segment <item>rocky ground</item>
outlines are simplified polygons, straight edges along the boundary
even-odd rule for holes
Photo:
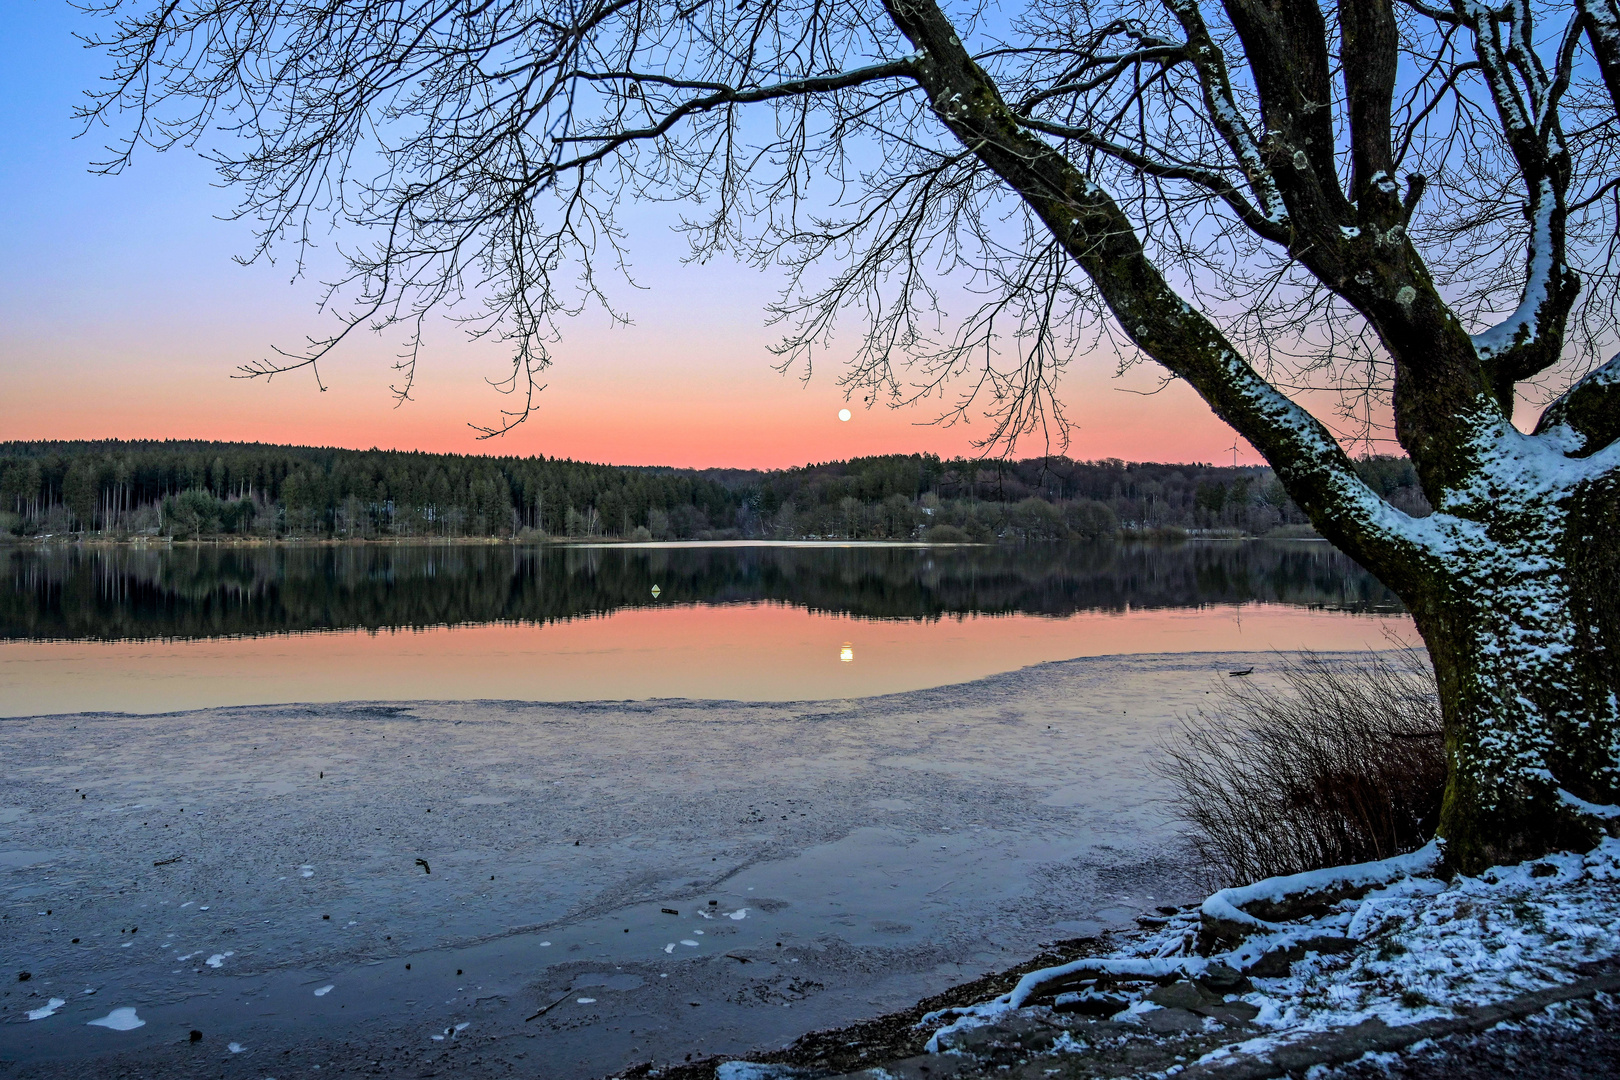
[[[1164,1008],[1124,1022],[1035,1009],[942,1041],[941,1053],[920,1052],[831,1074],[813,1059],[755,1067],[716,1063],[719,1080],[784,1080],[819,1077],[835,1080],[990,1080],[996,1078],[1095,1080],[1102,1078],[1179,1076],[1191,1080],[1266,1080],[1273,1077],[1309,1075],[1310,1080],[1374,1080],[1385,1077],[1460,1080],[1609,1078],[1620,1075],[1620,976],[1612,965],[1553,995],[1515,999],[1491,1010],[1407,1030],[1372,1021],[1325,1033],[1258,1060],[1222,1056],[1222,1050],[1251,1043],[1264,1033],[1252,1024],[1253,1012],[1207,987],[1191,983],[1168,986],[1160,996]]]
[[[932,1054],[925,1047],[939,1024],[925,1019],[931,1012],[991,996],[1011,987],[1022,970],[1099,950],[1100,942],[1075,943],[1000,975],[979,980],[904,1011],[835,1030],[812,1033],[780,1051],[745,1061],[714,1059],[659,1068],[641,1067],[620,1075],[629,1080],[652,1076],[667,1080],[994,1080],[1009,1077],[1107,1078],[1176,1076],[1227,1080],[1309,1076],[1309,1080],[1473,1080],[1601,1080],[1620,1075],[1620,964],[1594,964],[1574,983],[1408,1030],[1376,1022],[1353,1025],[1306,1041],[1280,1060],[1223,1062],[1219,1055],[1199,1066],[1198,1059],[1261,1034],[1252,1021],[1257,1012],[1231,995],[1198,983],[1172,984],[1156,995],[1165,1007],[1122,1022],[1039,1005],[949,1039]]]
[[[1607,1080],[1620,1074],[1620,998],[1611,992],[1563,1003],[1516,1021],[1508,1021],[1487,1031],[1437,1039],[1417,1049],[1397,1054],[1377,1054],[1343,1067],[1320,1070],[1312,1080],[1502,1080],[1505,1076],[1527,1080]]]

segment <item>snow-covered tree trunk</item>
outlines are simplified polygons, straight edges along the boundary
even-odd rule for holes
[[[1615,659],[1614,501],[1608,482],[1582,478],[1583,471],[1514,430],[1504,430],[1494,467],[1482,470],[1478,483],[1421,524],[1431,572],[1419,575],[1406,597],[1429,650],[1437,676],[1451,765],[1440,827],[1452,863],[1471,869],[1537,856],[1551,849],[1591,847],[1606,822],[1596,808],[1613,804],[1620,789],[1620,707]]]

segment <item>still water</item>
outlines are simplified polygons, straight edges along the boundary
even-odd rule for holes
[[[1415,639],[1395,596],[1329,544],[1305,541],[1187,541],[1005,547],[758,543],[540,546],[43,547],[0,550],[0,716],[99,710],[153,712],[221,705],[358,700],[472,699],[579,700],[681,697],[756,700],[833,699],[951,684],[1050,660],[1092,655],[1381,648]]]

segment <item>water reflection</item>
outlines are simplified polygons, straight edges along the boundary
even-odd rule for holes
[[[15,548],[0,555],[0,639],[14,641],[194,640],[332,630],[385,630],[499,624],[539,625],[642,608],[782,603],[814,613],[868,619],[925,621],[984,615],[1070,616],[1079,613],[1261,604],[1358,613],[1399,612],[1397,598],[1361,568],[1327,544],[1295,541],[1171,542],[952,548],[727,546],[638,548],[622,547],[394,546],[191,548],[74,547]]]

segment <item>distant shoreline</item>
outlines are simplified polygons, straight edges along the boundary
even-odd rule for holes
[[[491,537],[487,536],[322,538],[223,536],[203,538],[179,538],[171,536],[135,536],[113,537],[90,535],[9,536],[0,533],[0,547],[120,547],[145,548],[204,547],[241,548],[293,547],[421,547],[444,546],[503,547],[546,547],[655,549],[769,547],[786,548],[847,548],[944,549],[999,546],[997,541],[952,541],[843,539],[839,538],[642,540],[612,537]],[[1118,534],[1089,541],[1063,540],[1015,540],[1006,543],[1028,544],[1213,541],[1300,541],[1328,543],[1321,535],[1250,535],[1227,530],[1167,530],[1121,530]]]
[[[115,536],[366,539],[445,537],[547,541],[793,538],[992,543],[1041,540],[1312,535],[1310,521],[1267,467],[1035,459],[989,461],[892,454],[771,470],[633,468],[548,459],[487,458],[214,443],[0,443],[0,532],[27,538],[99,533]],[[1409,460],[1371,457],[1356,464],[1366,484],[1400,511],[1420,515],[1428,511]]]
[[[164,536],[146,537],[48,536],[44,537],[0,537],[0,546],[33,547],[126,547],[149,548],[195,547],[426,547],[430,546],[623,548],[654,549],[712,547],[791,547],[934,548],[995,547],[994,543],[961,541],[812,539],[775,540],[757,539],[644,541],[606,537],[427,537],[345,538],[249,537],[234,536],[187,539]]]

